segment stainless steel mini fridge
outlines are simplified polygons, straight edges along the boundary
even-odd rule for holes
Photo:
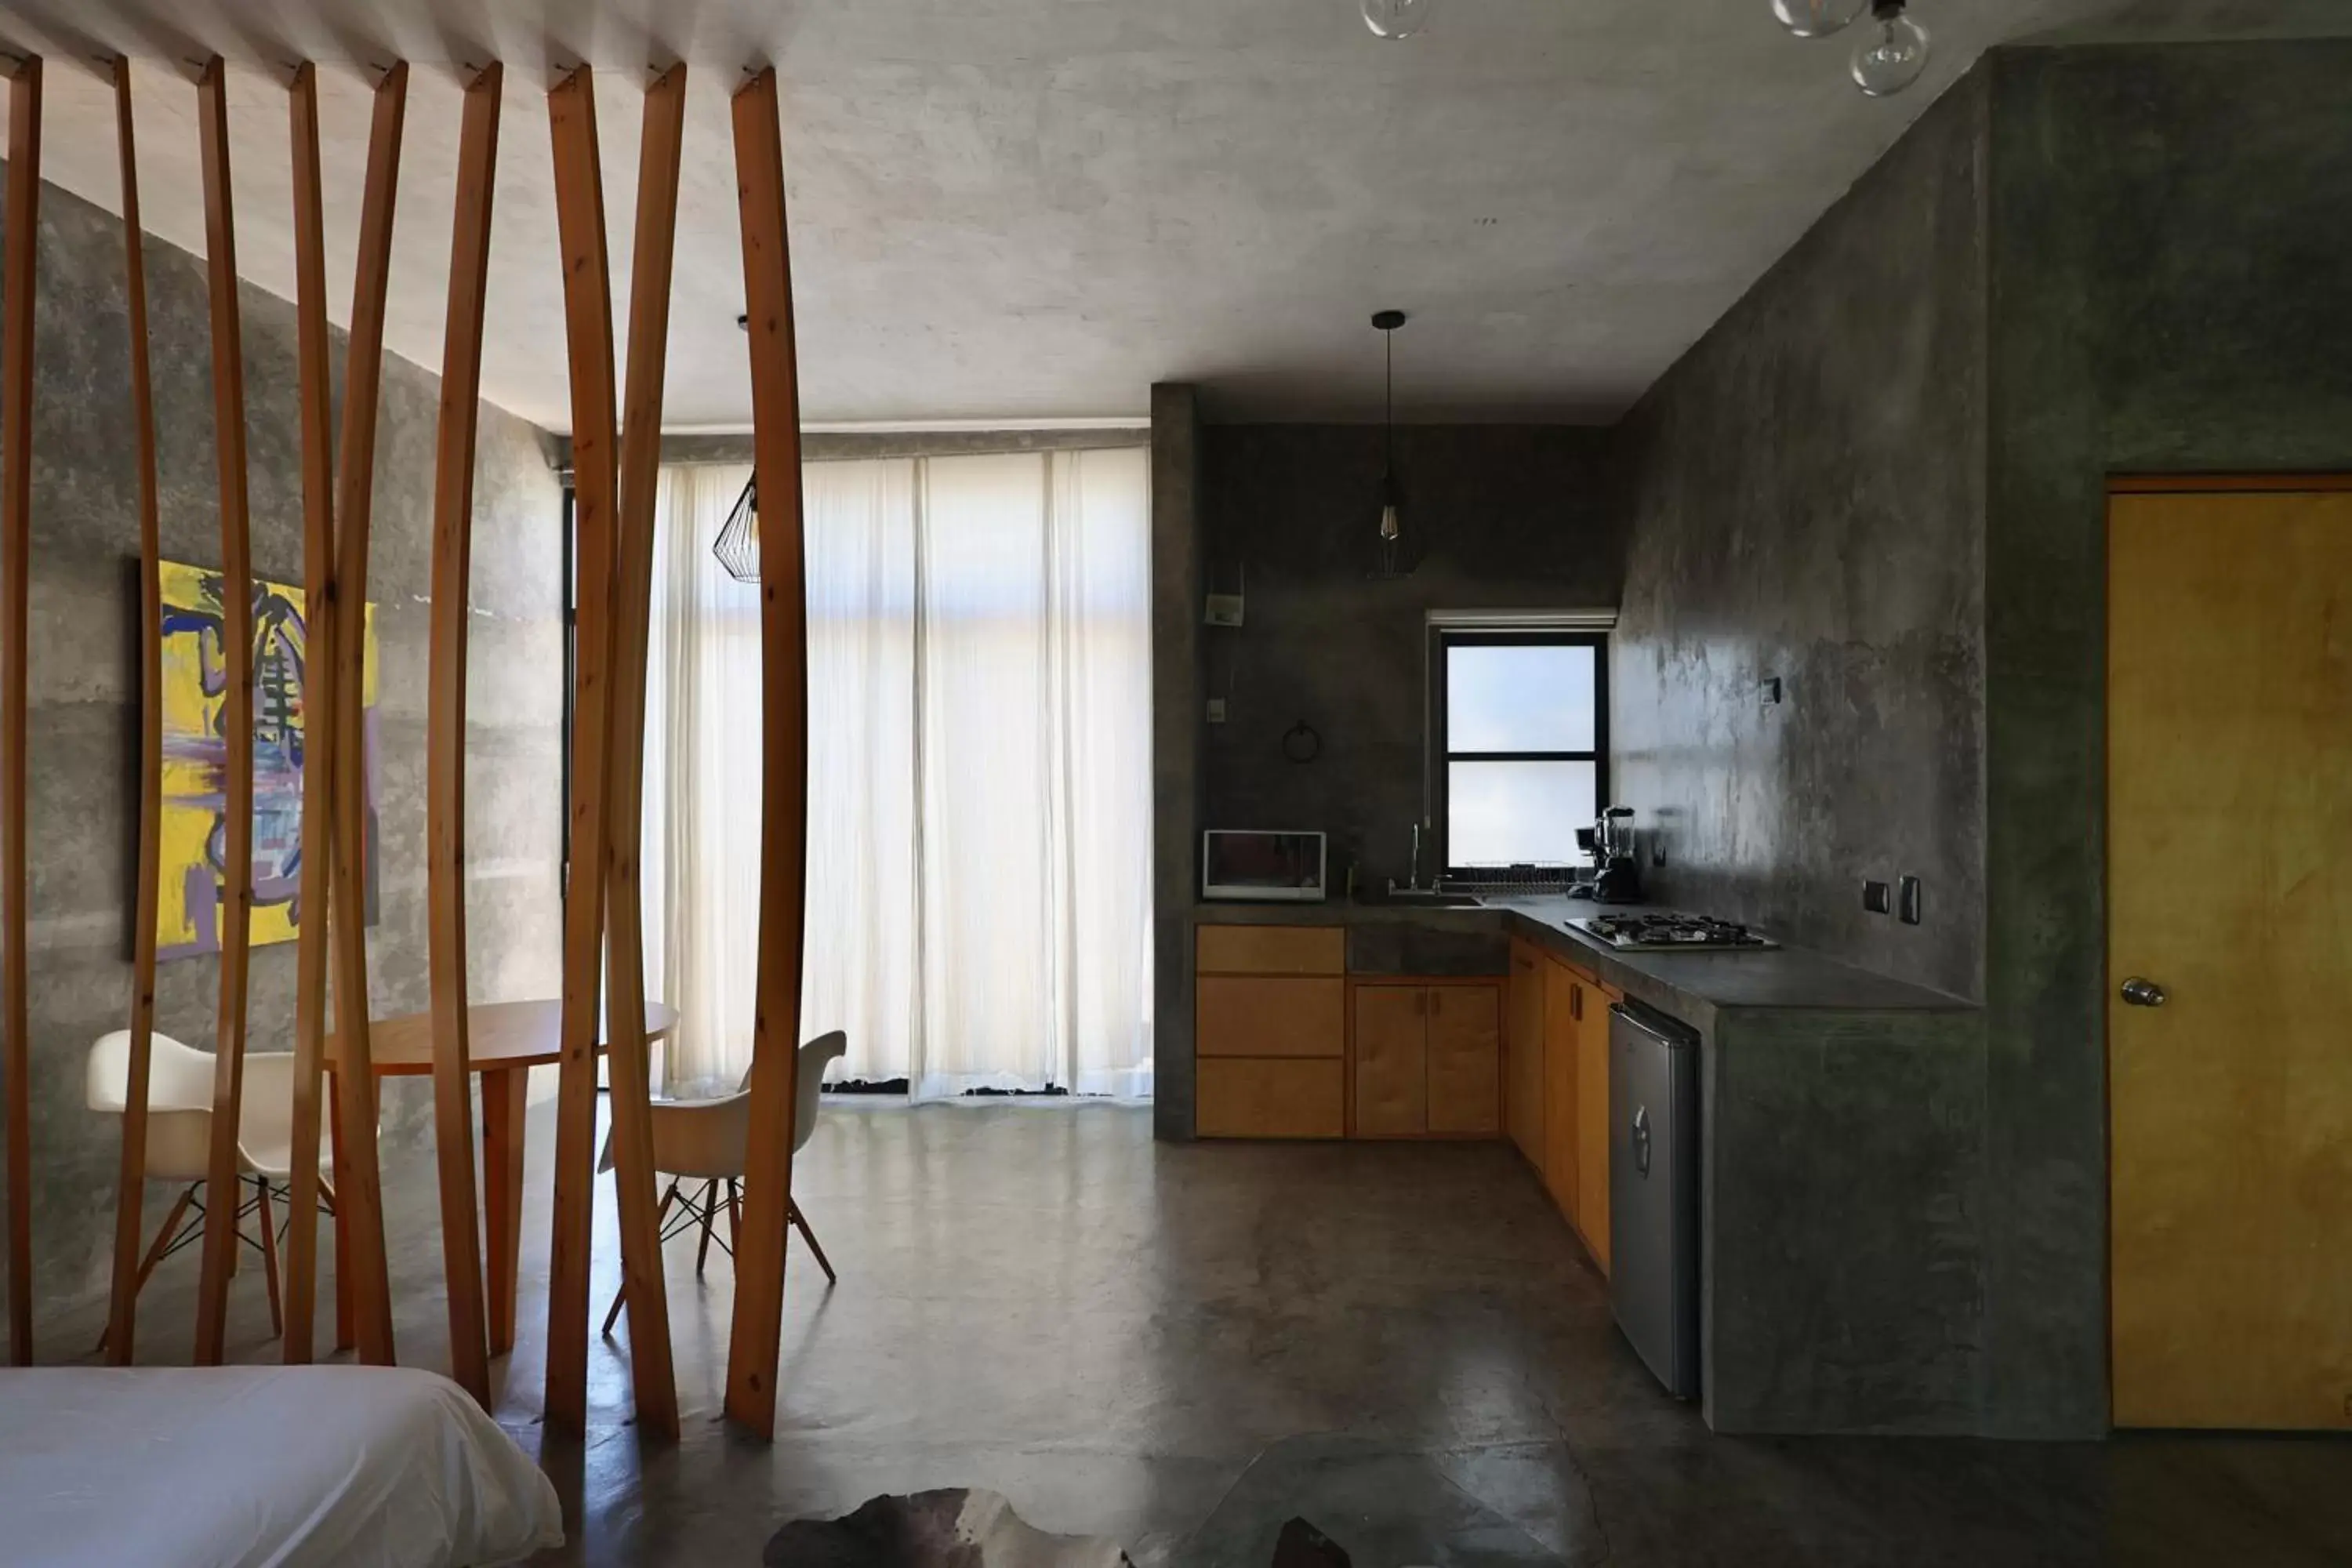
[[[1631,1343],[1672,1394],[1687,1400],[1700,1394],[1699,1196],[1699,1041],[1686,1026],[1638,1004],[1620,1003],[1612,1007],[1609,1063],[1612,1289],[1614,1317]]]

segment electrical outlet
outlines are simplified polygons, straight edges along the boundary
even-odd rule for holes
[[[1206,700],[1206,722],[1213,724],[1223,724],[1226,721],[1226,700],[1222,698],[1211,698]]]
[[[1768,706],[1780,704],[1782,700],[1782,679],[1776,676],[1764,678],[1760,684],[1760,695],[1762,703]]]
[[[1880,914],[1890,913],[1893,908],[1892,890],[1889,884],[1882,880],[1867,879],[1863,883],[1863,904],[1866,911]]]
[[[1905,875],[1900,878],[1899,889],[1899,919],[1904,924],[1919,925],[1922,920],[1922,882],[1916,876]]]

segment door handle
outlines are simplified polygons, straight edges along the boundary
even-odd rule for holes
[[[2168,994],[2160,984],[2144,978],[2134,976],[2125,980],[2120,986],[2120,995],[2125,1004],[2135,1006],[2154,1007],[2162,1005],[2168,1000]]]
[[[1652,1136],[1645,1106],[1636,1108],[1631,1122],[1631,1144],[1636,1173],[1645,1177],[1650,1173]]]

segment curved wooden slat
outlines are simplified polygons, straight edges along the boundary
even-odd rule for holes
[[[139,489],[141,636],[141,714],[138,819],[139,844],[133,937],[133,979],[107,1352],[110,1364],[127,1367],[133,1360],[154,1000],[159,890],[162,733],[160,544],[157,466],[142,224],[138,195],[130,61],[119,56],[112,64],[121,170],[131,386]]]
[[[252,606],[239,282],[235,256],[229,138],[223,62],[217,55],[206,62],[198,79],[198,134],[205,216],[221,536],[224,788],[224,858],[219,928],[219,995],[210,1153],[194,1355],[198,1364],[218,1364],[223,1358],[227,1290],[236,1241],[237,1147],[247,995],[254,795],[252,697]]]
[[[339,1298],[351,1304],[352,1329],[362,1362],[386,1366],[394,1361],[376,1142],[377,1093],[368,1047],[369,1003],[365,932],[367,840],[363,693],[370,531],[386,295],[408,67],[395,61],[375,89],[361,221],[334,507],[337,528],[332,595],[349,610],[349,635],[339,637],[336,653],[334,856],[331,882],[335,1007],[341,1068],[331,1094],[336,1119],[335,1157]]]
[[[804,911],[807,736],[806,622],[803,559],[799,405],[777,82],[769,68],[734,95],[732,112],[751,362],[761,556],[762,712],[761,864],[750,1141],[740,1235],[725,1405],[728,1416],[763,1436],[772,1437],[791,1190]]]
[[[429,984],[435,1042],[433,1079],[441,1221],[453,1376],[487,1408],[490,1405],[482,1254],[476,1194],[472,1104],[467,1045],[464,818],[465,723],[471,515],[482,341],[503,67],[492,61],[467,86],[463,105],[436,437],[427,702],[427,837]]]
[[[0,1072],[6,1106],[8,1302],[11,1357],[21,1367],[33,1361],[27,925],[26,789],[30,476],[42,86],[41,61],[30,56],[18,63],[9,85],[5,255],[0,255]]]
[[[335,720],[338,683],[334,675],[341,616],[335,597],[331,346],[327,314],[317,77],[314,63],[299,65],[289,92],[298,311],[298,366],[304,523],[305,637],[304,748],[301,810],[291,1173],[289,1197],[286,1310],[281,1354],[288,1364],[307,1363],[313,1355],[323,1048],[327,974],[330,962],[330,883]]]
[[[575,616],[572,783],[564,915],[562,1001],[543,1411],[549,1421],[578,1432],[585,1425],[596,1115],[596,1051],[601,1021],[601,950],[605,910],[603,857],[606,808],[604,781],[610,700],[609,656],[616,493],[615,395],[608,254],[592,73],[583,65],[548,92],[562,263],[572,421]]]
[[[686,66],[675,64],[650,86],[645,100],[634,248],[618,496],[607,822],[604,843],[608,933],[609,1090],[613,1111],[615,1188],[636,1414],[640,1429],[676,1437],[678,1419],[658,1233],[649,1103],[649,1051],[644,1028],[645,992],[640,867],[650,598],[666,350],[685,99]]]

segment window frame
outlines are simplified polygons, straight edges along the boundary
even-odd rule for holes
[[[1431,758],[1429,830],[1434,846],[1435,876],[1446,881],[1477,880],[1494,868],[1459,866],[1453,860],[1449,815],[1450,769],[1455,762],[1591,762],[1594,766],[1595,815],[1609,803],[1610,699],[1609,634],[1603,630],[1545,626],[1454,626],[1433,624],[1429,629],[1428,663],[1429,754]],[[1453,751],[1447,725],[1448,657],[1455,647],[1588,647],[1593,653],[1594,699],[1593,750],[1588,751],[1548,750],[1502,752]]]

